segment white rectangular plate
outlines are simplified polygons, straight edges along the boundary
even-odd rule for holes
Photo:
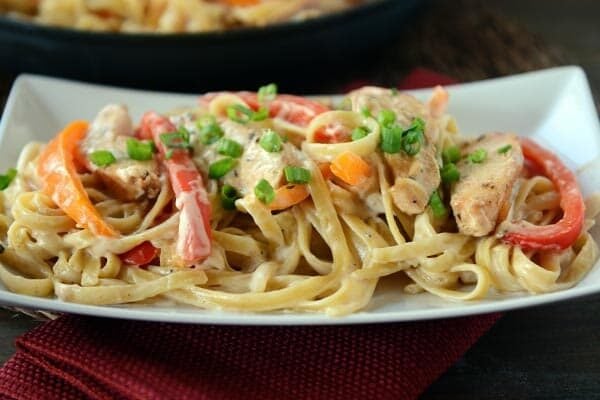
[[[579,67],[563,67],[497,79],[447,87],[450,94],[450,113],[455,115],[462,133],[473,135],[489,131],[512,131],[524,136],[531,136],[560,155],[571,168],[576,169],[585,195],[600,190],[600,126],[585,74]],[[401,289],[388,284],[379,287],[368,309],[345,317],[329,317],[324,315],[293,313],[239,313],[206,311],[173,304],[157,305],[93,306],[67,303],[52,298],[42,299],[11,293],[0,285],[0,303],[32,309],[110,317],[156,321],[213,324],[268,325],[346,324],[403,321],[453,317],[493,312],[538,305],[600,292],[600,263],[597,263],[589,274],[574,288],[559,292],[538,295],[520,294],[492,295],[484,300],[459,303],[445,301],[429,294],[409,295],[402,293]],[[75,119],[92,119],[99,109],[108,103],[116,102],[126,104],[137,121],[146,110],[164,111],[196,103],[197,96],[139,91],[93,85],[23,74],[16,81],[10,95],[0,126],[0,172],[15,164],[21,148],[31,140],[47,141],[68,122]],[[419,98],[426,99],[430,90],[420,90],[412,92]]]

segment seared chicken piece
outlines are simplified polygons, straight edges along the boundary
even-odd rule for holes
[[[403,212],[409,214],[418,214],[423,212],[429,201],[430,196],[440,183],[440,176],[436,145],[439,134],[437,123],[430,117],[428,108],[411,95],[400,93],[394,93],[389,89],[374,87],[365,87],[349,93],[348,97],[351,102],[353,111],[360,112],[366,109],[375,117],[384,109],[393,111],[396,115],[398,123],[404,127],[409,127],[414,119],[418,117],[425,121],[425,142],[418,153],[414,157],[401,152],[394,154],[385,154],[385,160],[394,175],[394,183],[390,191],[395,205]]]
[[[284,182],[284,168],[289,165],[294,166],[301,166],[305,156],[293,145],[289,143],[283,143],[281,152],[275,152],[271,153],[264,150],[259,143],[260,138],[258,135],[247,147],[240,161],[239,168],[239,190],[244,195],[252,193],[257,183],[262,179],[267,180],[273,188],[279,188]]]
[[[271,153],[262,148],[259,142],[265,130],[252,128],[227,119],[219,121],[224,138],[236,141],[242,146],[244,150],[234,169],[223,177],[223,182],[234,187],[244,196],[253,192],[256,185],[261,179],[266,179],[273,188],[279,188],[283,183],[284,167],[289,165],[300,166],[305,157],[294,145],[288,142],[283,143],[281,151]],[[213,144],[207,146],[201,145],[196,158],[202,169],[207,170],[210,164],[224,157],[217,152],[217,146]]]
[[[385,160],[392,170],[395,177],[394,183],[390,189],[391,196],[394,203],[402,212],[412,215],[422,213],[425,209],[433,192],[437,189],[441,181],[438,162],[436,156],[436,149],[433,144],[427,143],[421,149],[419,153],[414,156],[410,156],[402,153],[392,154],[385,154]]]
[[[108,105],[101,110],[92,123],[86,137],[80,145],[83,155],[87,156],[97,150],[108,150],[114,155],[117,161],[105,167],[100,167],[88,161],[87,165],[88,169],[98,176],[115,196],[124,201],[133,201],[143,197],[154,198],[158,195],[161,186],[159,166],[155,160],[141,161],[132,160],[128,157],[126,145],[127,139],[133,136],[134,132],[131,119],[126,108],[120,105]]]
[[[467,144],[462,150],[462,154],[468,156],[457,163],[460,174],[460,180],[452,187],[450,203],[460,232],[469,235],[478,237],[486,235],[495,229],[501,209],[510,198],[514,185],[522,170],[524,161],[522,151],[516,135],[501,133],[488,133]],[[470,162],[468,155],[483,149],[487,154],[481,163]]]

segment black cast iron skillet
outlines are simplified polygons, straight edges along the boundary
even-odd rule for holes
[[[417,0],[378,0],[342,12],[300,22],[292,22],[260,28],[243,28],[229,31],[189,34],[132,34],[102,33],[47,27],[0,17],[0,70],[12,73],[28,72],[121,86],[198,92],[217,89],[251,88],[274,80],[289,89],[302,91],[303,82],[315,82],[357,64],[367,62],[372,51],[388,43],[421,2]]]

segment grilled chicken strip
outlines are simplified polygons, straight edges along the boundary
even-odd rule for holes
[[[460,180],[452,187],[450,203],[460,232],[469,235],[478,237],[486,235],[495,229],[500,212],[505,204],[510,198],[514,185],[522,170],[524,160],[520,145],[516,135],[501,133],[490,133],[481,136],[463,147],[462,154],[467,155],[482,149],[486,152],[485,159],[480,163],[471,162],[467,157],[458,162],[457,166],[460,172]]]
[[[124,201],[133,201],[144,197],[154,198],[158,195],[161,186],[159,166],[155,160],[141,161],[132,160],[128,157],[126,145],[127,139],[133,136],[134,132],[132,122],[127,109],[121,105],[108,105],[101,110],[92,123],[86,137],[80,146],[83,155],[87,156],[97,150],[108,150],[116,157],[116,162],[104,167],[100,167],[88,161],[87,168],[100,178],[106,186],[115,196]]]
[[[255,185],[263,178],[267,180],[274,189],[280,187],[283,183],[284,168],[289,165],[300,166],[305,157],[294,145],[288,142],[283,143],[281,151],[269,153],[258,143],[266,130],[253,128],[224,118],[219,124],[226,139],[234,140],[242,146],[244,150],[237,163],[236,167],[223,178],[223,182],[236,188],[243,196],[253,193]],[[217,152],[217,146],[213,144],[206,146],[202,146],[199,152],[200,156],[196,158],[202,169],[207,170],[210,164],[224,157]]]
[[[439,134],[439,128],[427,107],[411,95],[400,93],[395,93],[388,89],[376,87],[365,87],[349,93],[348,97],[351,102],[353,111],[360,112],[367,109],[376,117],[381,110],[387,109],[394,112],[400,125],[406,127],[410,126],[413,120],[418,117],[425,121],[425,142],[418,154],[411,156],[403,153],[385,154],[385,161],[390,168],[394,177],[394,183],[390,190],[394,204],[403,212],[409,214],[418,214],[423,212],[433,191],[437,189],[440,183],[439,165],[437,158],[437,142]]]

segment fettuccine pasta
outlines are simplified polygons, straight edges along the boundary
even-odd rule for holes
[[[390,89],[367,87],[353,91],[338,105],[280,93],[273,83],[254,92],[222,92],[203,95],[196,106],[163,114],[148,111],[136,125],[124,105],[110,104],[100,111],[93,121],[73,121],[49,143],[30,143],[22,150],[16,167],[0,177],[0,280],[9,291],[31,296],[55,296],[63,301],[99,305],[157,302],[166,299],[204,309],[263,312],[280,310],[345,315],[367,308],[380,281],[388,276],[403,276],[405,281],[396,288],[409,296],[424,292],[452,301],[474,301],[494,292],[524,292],[535,294],[567,289],[581,280],[598,259],[598,247],[589,232],[600,209],[600,196],[583,200],[574,176],[555,155],[530,140],[508,133],[488,133],[475,138],[460,135],[455,120],[446,113],[447,92],[438,86],[427,104]]]
[[[259,27],[289,21],[300,21],[349,8],[364,2],[360,0],[181,0],[0,0],[0,13],[4,12],[11,16],[28,19],[40,24],[95,31],[138,32],[175,33],[182,32],[200,32],[232,29],[238,27]]]

